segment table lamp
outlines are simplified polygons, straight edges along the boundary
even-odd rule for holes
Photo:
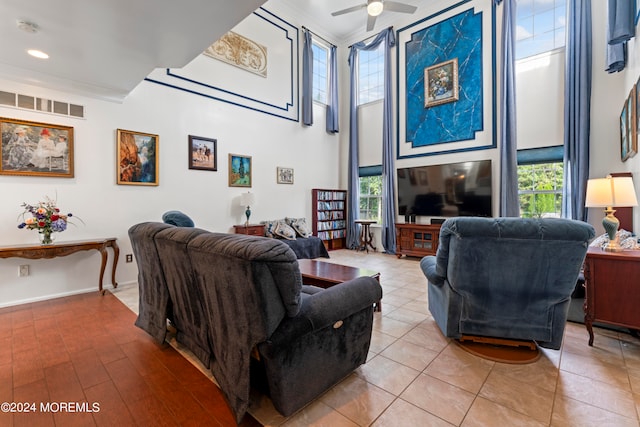
[[[619,221],[614,215],[615,211],[612,207],[629,207],[638,205],[633,182],[631,177],[614,177],[608,176],[605,178],[589,179],[587,183],[586,198],[585,207],[604,207],[605,216],[602,223],[604,228],[607,233],[609,238],[609,242],[604,248],[605,251],[614,252],[619,252],[623,250],[620,246],[616,235],[619,225]]]
[[[240,201],[240,205],[245,206],[246,208],[245,212],[246,218],[245,226],[249,226],[249,220],[251,213],[250,206],[255,204],[255,197],[253,193],[248,192],[246,193],[242,193],[241,196]]]

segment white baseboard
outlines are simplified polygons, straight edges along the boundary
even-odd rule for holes
[[[88,288],[59,293],[40,296],[35,297],[26,299],[0,303],[0,308],[2,308],[19,305],[42,301],[64,297],[81,294],[94,292],[97,293],[98,291],[95,285]],[[137,281],[131,281],[127,282],[122,282],[118,283],[118,289],[121,287],[130,285],[137,284]],[[102,289],[109,290],[114,289],[111,284],[106,284]]]

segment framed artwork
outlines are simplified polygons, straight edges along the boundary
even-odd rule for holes
[[[293,168],[279,167],[277,167],[277,183],[280,184],[293,184],[294,182],[294,172]]]
[[[621,146],[621,159],[623,162],[632,157],[637,153],[637,122],[636,118],[637,114],[636,101],[636,87],[634,86],[625,101],[624,106],[620,115],[620,130],[621,136],[620,140]]]
[[[0,175],[15,175],[72,178],[74,174],[74,127],[4,118],[0,118],[0,128],[2,139],[0,146]]]
[[[635,125],[636,143],[637,145],[638,138],[640,134],[640,76],[635,86],[635,121]]]
[[[189,164],[189,169],[215,171],[217,171],[217,141],[218,140],[190,135],[188,136],[189,146],[189,156],[188,160]]]
[[[424,83],[425,92],[424,96],[425,104],[425,108],[456,101],[459,99],[458,66],[458,60],[456,58],[433,65],[424,69]]]
[[[159,185],[159,139],[158,135],[119,129],[117,131],[117,184],[122,185],[132,185],[155,186]]]
[[[229,154],[229,187],[252,187],[252,161],[251,156],[247,156],[234,154]]]

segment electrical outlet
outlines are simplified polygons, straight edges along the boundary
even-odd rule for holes
[[[29,276],[29,265],[20,265],[19,270],[19,277],[24,277]]]
[[[126,262],[127,263],[131,263],[133,260],[132,254],[126,254],[125,258]]]

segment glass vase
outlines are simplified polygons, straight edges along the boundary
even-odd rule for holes
[[[44,245],[48,245],[53,244],[54,239],[53,234],[53,232],[49,230],[44,230],[39,232],[39,239],[41,244]]]

